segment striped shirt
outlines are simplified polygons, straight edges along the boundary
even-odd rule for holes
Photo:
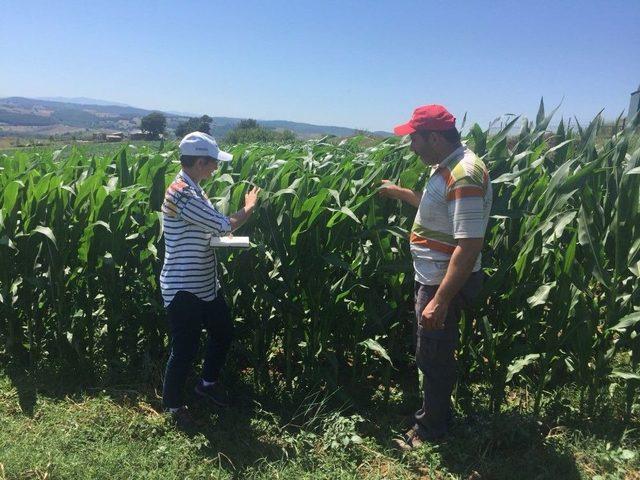
[[[444,278],[458,239],[469,238],[483,238],[488,223],[492,200],[492,190],[488,171],[484,163],[468,148],[461,146],[437,166],[426,184],[410,235],[410,247],[413,259],[416,281],[425,285],[439,285]],[[472,271],[477,271],[482,267],[480,254]]]
[[[160,284],[165,306],[169,305],[178,291],[187,291],[206,301],[214,300],[220,287],[217,275],[217,263],[215,253],[210,244],[211,236],[222,236],[231,231],[230,219],[216,210],[200,186],[181,170],[166,191],[162,209],[165,249],[164,265],[160,277]]]

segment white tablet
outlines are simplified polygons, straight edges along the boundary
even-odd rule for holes
[[[233,236],[215,237],[215,236],[211,238],[210,246],[214,247],[227,247],[244,248],[248,248],[251,246],[250,241],[248,236]]]

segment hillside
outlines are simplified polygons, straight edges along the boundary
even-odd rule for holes
[[[105,101],[92,99],[60,99],[66,101],[56,101],[45,99],[35,99],[19,97],[0,98],[0,136],[47,137],[53,135],[119,131],[128,132],[139,129],[140,119],[152,111],[121,104],[109,104]],[[300,137],[305,138],[327,135],[346,136],[353,135],[356,130],[352,128],[311,124],[280,120],[259,120],[262,126],[279,131],[290,130]],[[210,115],[214,119],[212,131],[215,136],[222,138],[242,120],[241,118],[215,116]],[[171,133],[178,124],[186,120],[188,116],[164,112],[167,118],[167,126]],[[383,136],[390,135],[385,132],[374,132],[378,135]],[[77,103],[83,101],[91,101],[97,104]]]

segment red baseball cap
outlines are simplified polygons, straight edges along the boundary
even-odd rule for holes
[[[433,104],[421,106],[415,109],[411,118],[407,123],[399,125],[394,128],[395,135],[407,135],[419,130],[443,131],[455,128],[455,117],[442,105]]]

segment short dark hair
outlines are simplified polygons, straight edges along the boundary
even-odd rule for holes
[[[428,130],[419,130],[419,133],[425,137],[430,133],[436,133],[441,135],[448,143],[453,145],[457,145],[461,143],[461,136],[459,131],[455,127],[447,130],[438,131]]]
[[[199,158],[203,158],[210,162],[213,161],[218,161],[218,160],[212,157],[207,156],[195,155],[181,155],[180,157],[180,161],[181,165],[188,168],[193,166]]]

